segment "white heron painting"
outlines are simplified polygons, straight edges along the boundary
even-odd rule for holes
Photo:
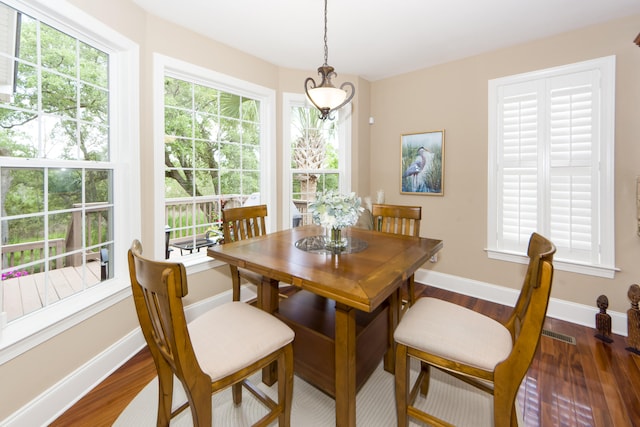
[[[411,134],[403,134],[401,137],[401,193],[415,193],[429,195],[443,195],[443,165],[444,143],[444,130]]]

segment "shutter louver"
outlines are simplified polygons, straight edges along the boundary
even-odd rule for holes
[[[537,229],[538,193],[537,176],[538,142],[538,107],[537,96],[535,92],[505,97],[502,109],[502,132],[501,136],[502,146],[502,212],[501,231],[502,241],[505,249],[514,250],[520,250],[525,249],[531,234]]]
[[[576,260],[588,261],[597,256],[597,249],[594,245],[594,210],[597,205],[597,186],[593,184],[593,175],[598,173],[593,160],[594,144],[593,137],[594,89],[588,72],[572,75],[573,85],[567,86],[566,77],[559,82],[552,82],[548,100],[550,113],[549,128],[550,172],[549,176],[550,196],[550,216],[549,227],[550,237],[557,246],[559,256],[566,256]]]

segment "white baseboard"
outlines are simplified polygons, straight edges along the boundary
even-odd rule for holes
[[[138,330],[134,330],[121,339],[106,350],[69,375],[1,422],[0,425],[8,427],[31,426],[45,426],[49,424],[125,362],[138,352],[144,346],[144,338]]]
[[[489,301],[513,307],[520,291],[479,281],[432,271],[428,269],[420,269],[415,274],[415,281],[424,284]],[[595,307],[579,304],[558,299],[551,298],[547,312],[547,316],[557,319],[593,328],[595,333],[595,316],[599,310]],[[612,320],[612,332],[622,336],[627,336],[627,314],[608,310]]]
[[[4,420],[0,421],[0,427],[45,426],[51,423],[86,394],[144,347],[145,342],[140,330],[136,328],[120,340],[60,381]],[[188,321],[198,316],[209,309],[231,300],[232,296],[231,291],[227,291],[185,307],[185,313]],[[242,294],[243,298],[250,299],[255,298],[255,293],[252,288],[243,289]]]

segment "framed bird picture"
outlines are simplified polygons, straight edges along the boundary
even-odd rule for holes
[[[401,194],[413,194],[443,196],[444,160],[445,130],[401,135]]]

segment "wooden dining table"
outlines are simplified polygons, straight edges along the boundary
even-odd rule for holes
[[[323,229],[318,226],[303,226],[267,234],[260,237],[209,247],[207,253],[211,257],[262,275],[263,279],[258,291],[258,307],[277,315],[289,301],[279,302],[278,291],[279,282],[293,285],[331,303],[320,306],[331,306],[331,325],[334,329],[325,334],[332,343],[334,359],[327,362],[333,377],[331,384],[322,389],[335,398],[337,426],[356,426],[355,398],[359,379],[369,374],[358,371],[357,356],[369,356],[365,354],[356,355],[356,349],[369,349],[367,342],[360,345],[359,339],[368,339],[360,320],[364,316],[374,317],[377,312],[383,318],[386,334],[383,341],[385,345],[384,364],[386,370],[393,372],[394,366],[393,332],[399,320],[401,308],[400,288],[405,281],[444,246],[441,240],[397,235],[356,228],[348,228],[342,233],[349,243],[345,250],[325,250],[317,245],[322,241]],[[263,372],[263,381],[270,383],[275,381],[273,371]],[[316,338],[318,333],[304,334],[296,331],[296,342],[307,336]],[[316,353],[315,348],[311,351],[297,351],[294,346],[294,358],[298,359],[305,353]],[[316,302],[314,307],[298,305],[297,310],[312,312],[318,307]],[[323,326],[321,318],[312,322],[322,331]],[[380,335],[374,331],[368,334],[375,339]]]

